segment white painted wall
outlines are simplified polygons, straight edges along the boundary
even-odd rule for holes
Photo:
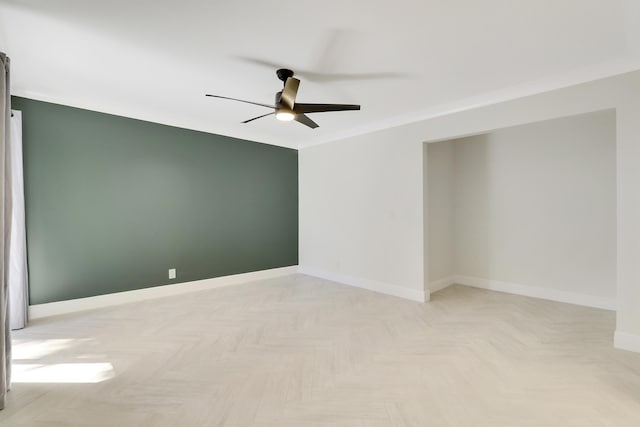
[[[616,297],[616,245],[615,112],[609,111],[548,121],[501,130],[452,142],[454,161],[452,185],[453,226],[450,220],[440,224],[441,228],[450,227],[453,232],[453,270],[459,275],[550,289],[571,293],[610,298]]]
[[[640,351],[640,98],[640,72],[635,72],[484,107],[459,112],[369,134],[300,149],[300,264],[303,270],[321,272],[325,275],[386,284],[413,292],[423,288],[423,234],[422,143],[483,133],[506,127],[615,108],[617,133],[617,249],[618,305],[617,344],[630,348],[637,343]]]
[[[300,261],[301,271],[319,276],[424,302],[423,283],[423,256],[422,241],[413,235],[415,229],[422,234],[422,146],[418,144],[388,144],[386,140],[374,140],[364,137],[351,139],[348,143],[320,145],[301,151],[299,155],[300,187],[299,191],[301,243],[300,248]]]
[[[450,142],[440,142],[442,143],[425,144],[424,150],[425,158],[424,162],[427,166],[425,193],[426,216],[427,220],[425,235],[428,235],[425,263],[428,273],[428,282],[432,283],[445,280],[455,274],[453,254],[453,213],[454,173],[454,144]]]
[[[617,111],[617,266],[618,305],[616,323],[615,343],[616,347],[640,352],[640,95],[640,79],[633,79],[620,96]]]

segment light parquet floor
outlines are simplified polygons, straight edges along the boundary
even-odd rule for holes
[[[612,312],[456,286],[434,294],[430,303],[420,304],[301,275],[294,276],[42,320],[13,335],[16,349],[14,362],[18,370],[38,364],[36,368],[110,366],[90,383],[82,383],[91,373],[67,376],[68,383],[15,383],[0,417],[0,426],[186,426],[249,426],[264,427],[309,426],[372,427],[395,426],[567,426],[640,426],[640,355],[613,349],[611,344],[615,321]]]

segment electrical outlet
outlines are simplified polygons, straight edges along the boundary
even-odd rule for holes
[[[168,270],[168,275],[169,279],[175,279],[176,277],[176,269],[174,268],[172,268]]]

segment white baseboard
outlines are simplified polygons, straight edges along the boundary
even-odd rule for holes
[[[635,352],[640,352],[640,336],[619,331],[616,331],[614,335],[614,348]]]
[[[449,276],[429,283],[429,288],[431,293],[435,293],[436,292],[444,289],[456,283],[455,278],[455,276]]]
[[[499,281],[467,276],[456,275],[454,278],[455,283],[467,286],[519,295],[584,306],[610,310],[615,310],[617,305],[615,298],[601,297],[552,289]]]
[[[124,304],[158,298],[241,284],[248,282],[273,278],[295,274],[298,270],[298,266],[292,266],[226,276],[188,282],[153,287],[109,294],[63,301],[33,305],[29,306],[29,319],[37,319],[52,316]]]
[[[347,285],[365,289],[380,293],[394,296],[414,301],[423,302],[428,301],[429,297],[424,291],[407,288],[391,284],[350,276],[328,272],[313,268],[301,266],[297,270],[302,274],[312,276],[336,282]]]

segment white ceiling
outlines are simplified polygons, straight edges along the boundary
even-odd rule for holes
[[[365,0],[279,1],[145,0],[0,0],[0,49],[12,58],[12,94],[289,147],[305,146],[458,110],[573,84],[640,68],[640,0]],[[248,58],[319,73],[347,74],[347,78],[318,81],[312,75],[298,74],[302,81],[298,96],[300,102],[361,103],[361,112],[318,113],[311,116],[321,127],[313,131],[297,123],[281,123],[270,117],[243,125],[240,121],[268,112],[261,107],[204,97],[205,92],[271,104],[281,84],[271,67],[260,65]]]

